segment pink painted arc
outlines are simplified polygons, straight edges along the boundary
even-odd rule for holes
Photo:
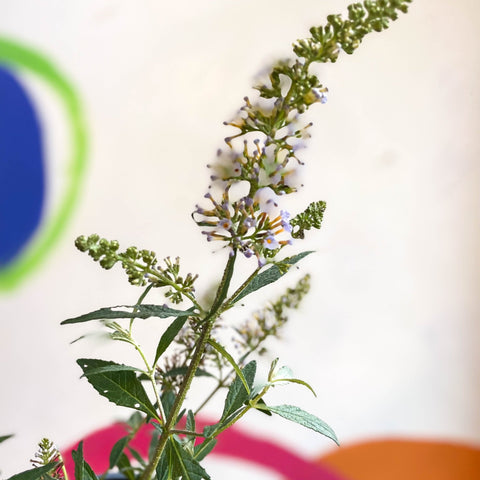
[[[266,468],[283,476],[287,480],[347,480],[346,478],[335,473],[326,468],[300,456],[270,441],[258,438],[233,427],[219,435],[217,444],[211,455],[235,458]],[[127,431],[124,424],[118,423],[98,430],[84,438],[84,457],[98,475],[108,470],[108,454],[116,441],[126,435]],[[150,424],[140,430],[130,444],[135,449],[146,458],[153,428]],[[71,452],[78,447],[78,442],[61,452],[70,478],[74,478],[74,467]],[[197,421],[198,430],[202,430],[204,426],[212,424],[215,422],[204,419]]]

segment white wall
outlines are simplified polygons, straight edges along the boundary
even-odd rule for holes
[[[343,443],[388,435],[425,436],[480,443],[479,374],[480,197],[478,55],[479,3],[471,0],[418,2],[386,32],[368,37],[355,55],[318,69],[330,91],[328,104],[310,110],[313,137],[303,157],[307,164],[301,204],[322,198],[328,205],[323,230],[310,236],[306,246],[318,251],[301,269],[313,274],[313,292],[287,329],[284,342],[278,345],[282,360],[318,389],[318,400],[300,392],[301,405],[332,424]],[[189,215],[207,187],[208,173],[205,167],[229,131],[220,123],[233,116],[257,73],[276,57],[288,54],[291,41],[308,35],[310,23],[322,24],[326,14],[344,10],[348,2],[338,0],[260,1],[118,1],[2,0],[0,33],[42,50],[71,78],[83,99],[89,127],[90,154],[87,178],[80,204],[63,240],[41,269],[18,289],[0,298],[0,335],[1,357],[0,434],[15,433],[16,437],[0,446],[0,464],[5,478],[27,466],[39,438],[47,435],[62,446],[124,414],[95,393],[85,381],[79,381],[78,356],[117,358],[126,348],[111,348],[96,340],[67,344],[86,330],[81,327],[59,327],[60,320],[102,306],[134,302],[139,294],[118,271],[104,272],[71,246],[74,236],[92,232],[156,250],[159,256],[180,255],[186,269],[199,273],[206,284],[224,260],[222,252],[214,256]],[[259,420],[283,445],[312,456],[334,447],[329,442],[281,420]],[[257,416],[241,423],[244,429],[253,431]]]

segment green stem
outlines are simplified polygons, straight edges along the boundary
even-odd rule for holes
[[[226,375],[223,379],[219,380],[218,384],[212,391],[204,400],[200,405],[195,411],[195,415],[206,406],[206,405],[215,395],[218,391],[224,387],[228,379],[235,373],[235,369],[232,368]],[[241,357],[238,364],[242,364],[247,357],[257,350],[257,349],[266,338],[267,337],[263,337],[257,344]],[[236,293],[240,291],[239,288]]]
[[[153,284],[150,284],[144,291],[139,298],[136,304],[134,309],[134,313],[138,312],[138,307],[143,301],[153,286]],[[129,334],[131,337],[132,331],[133,323],[136,318],[134,317],[130,319],[129,328]]]
[[[253,408],[255,408],[260,399],[265,395],[270,387],[270,385],[266,385],[262,390],[254,399],[250,400],[248,405],[237,415],[229,422],[220,429],[215,431],[213,437],[215,437],[230,427],[244,416],[247,412]]]
[[[153,389],[156,401],[158,405],[158,409],[160,413],[161,419],[160,419],[160,424],[164,424],[166,417],[160,397],[158,391],[157,385],[155,379],[154,373],[155,373],[154,369],[149,364],[143,352],[138,344],[134,343],[135,348],[140,355],[144,362],[147,368],[147,372],[146,372],[148,376]]]
[[[169,431],[173,434],[181,434],[202,437],[204,436],[204,434],[200,432],[191,431],[187,430],[177,429],[172,429]]]
[[[150,480],[156,467],[158,464],[169,437],[172,435],[172,431],[186,396],[200,363],[211,332],[213,328],[215,321],[220,314],[220,309],[224,300],[226,297],[232,276],[236,257],[236,251],[234,251],[228,261],[214,301],[210,311],[203,320],[201,332],[196,344],[193,356],[187,371],[183,382],[180,388],[165,424],[156,448],[153,454],[152,459],[142,474],[139,480]]]
[[[163,286],[169,286],[173,288],[179,292],[191,301],[194,306],[198,309],[201,314],[205,314],[205,311],[197,301],[193,295],[187,292],[184,292],[176,283],[171,281],[168,277],[161,275],[160,272],[150,268],[145,268],[145,266],[137,262],[131,262],[130,260],[130,264],[140,269],[144,269],[144,271],[160,280],[166,285]],[[118,258],[122,261],[127,261],[123,256],[119,255]]]
[[[162,403],[161,403],[154,375],[154,369],[149,364],[141,348],[134,340],[132,336],[132,329],[135,318],[134,316],[130,321],[128,335],[130,337],[131,343],[139,354],[144,362],[147,369],[147,374],[149,378],[152,385],[160,414],[160,418],[156,418],[161,422],[165,422],[165,415]],[[147,287],[139,298],[134,309],[134,313],[138,312],[138,307],[143,301],[153,286],[153,283]]]

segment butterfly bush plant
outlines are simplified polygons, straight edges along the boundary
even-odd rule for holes
[[[228,259],[212,300],[208,303],[196,297],[197,275],[182,272],[179,257],[160,260],[154,252],[134,247],[121,249],[118,243],[94,235],[77,237],[76,247],[108,270],[118,264],[125,272],[130,283],[143,291],[134,306],[104,308],[61,322],[65,324],[92,322],[109,331],[110,339],[130,344],[138,353],[141,366],[131,366],[100,359],[81,358],[77,361],[85,377],[98,393],[117,405],[136,410],[129,422],[129,434],[117,441],[109,455],[110,470],[118,470],[130,480],[210,479],[201,462],[215,447],[217,437],[251,410],[279,416],[309,428],[338,442],[333,429],[315,416],[294,405],[270,405],[267,394],[276,385],[295,383],[314,391],[311,386],[294,376],[289,368],[274,360],[268,372],[261,375],[266,381],[257,381],[255,356],[265,352],[267,338],[278,335],[291,310],[297,307],[309,289],[308,275],[265,306],[259,308],[246,323],[231,328],[235,341],[232,349],[222,338],[220,327],[228,326],[228,312],[252,293],[277,281],[311,252],[307,250],[288,257],[282,253],[286,245],[298,246],[308,230],[320,228],[325,208],[324,201],[313,202],[297,214],[288,210],[289,196],[297,192],[295,173],[303,164],[297,153],[308,137],[312,124],[303,122],[302,116],[310,107],[327,101],[327,89],[311,71],[311,64],[335,62],[342,51],[352,55],[367,33],[385,30],[401,11],[405,13],[411,0],[367,0],[349,6],[347,16],[329,15],[324,26],[310,28],[310,37],[293,43],[293,57],[274,64],[267,81],[255,87],[259,93],[254,101],[246,97],[237,117],[226,123],[234,132],[225,139],[226,146],[209,166],[211,186],[191,215],[207,241],[223,245],[228,252]],[[11,480],[33,480],[41,478],[65,479],[66,473],[59,453],[47,439],[40,442],[33,469],[14,476]],[[152,317],[170,320],[160,337],[155,352],[144,352],[134,336],[135,320]],[[223,410],[215,423],[199,429],[195,418],[213,396],[222,392],[225,398]],[[149,458],[143,458],[128,443],[144,424],[153,426]],[[186,399],[193,381],[201,382],[206,375],[214,381],[212,389],[194,410]],[[81,442],[74,454],[76,480],[95,480],[96,476],[83,458],[83,446]],[[245,278],[236,279],[236,260],[241,256],[251,259],[251,274]],[[161,289],[166,299],[162,305],[148,303],[145,298],[154,289]]]

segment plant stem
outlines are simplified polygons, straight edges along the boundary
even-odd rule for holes
[[[232,368],[225,376],[225,377],[218,381],[217,385],[212,391],[197,408],[194,413],[196,415],[199,411],[203,409],[208,402],[212,399],[219,390],[223,388],[230,377],[235,373],[235,369]],[[255,351],[266,338],[267,337],[263,337],[257,344],[241,357],[239,364],[240,364],[250,355]],[[239,288],[236,293],[241,291]]]
[[[165,414],[158,391],[154,375],[155,371],[153,366],[153,369],[149,364],[144,354],[139,345],[133,343],[135,348],[140,355],[144,362],[147,368],[147,373],[153,389],[154,391],[155,398],[157,402],[159,411],[161,416],[161,424],[165,422]]]
[[[236,257],[236,251],[234,251],[227,263],[222,280],[218,288],[216,296],[210,311],[203,320],[201,332],[196,344],[192,359],[188,368],[183,382],[163,428],[160,438],[151,460],[142,474],[139,480],[150,480],[154,471],[160,460],[163,451],[175,425],[180,411],[186,396],[200,363],[211,332],[213,328],[215,321],[219,316],[222,304],[227,295],[228,289],[233,272],[234,265]]]
[[[141,348],[134,340],[132,336],[132,330],[133,324],[135,317],[130,320],[130,321],[128,334],[131,340],[131,343],[139,354],[144,362],[147,369],[147,373],[153,388],[155,397],[158,405],[158,409],[160,413],[161,418],[161,422],[165,422],[165,415],[163,407],[158,393],[158,389],[155,380],[154,374],[154,370],[155,366],[151,367],[148,362]],[[136,305],[134,309],[135,314],[138,310],[138,306],[142,303],[146,296],[152,288],[154,284],[150,284],[145,290],[139,298]]]
[[[169,431],[173,434],[178,434],[191,435],[201,437],[205,436],[204,435],[203,433],[199,432],[192,431],[179,429],[172,429]]]

